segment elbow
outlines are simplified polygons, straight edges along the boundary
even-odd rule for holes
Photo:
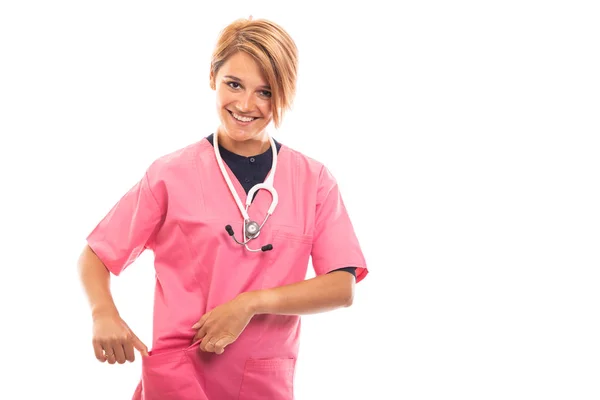
[[[349,296],[345,301],[343,305],[346,308],[352,306],[353,302],[353,296]]]
[[[350,307],[353,303],[355,287],[355,277],[347,272],[341,272],[335,271],[331,273],[332,279],[324,290],[332,306],[337,307]],[[333,290],[329,288],[331,284],[334,286]]]
[[[343,305],[344,307],[348,307],[352,306],[354,298],[354,282],[352,282],[352,283],[347,289],[343,298]]]

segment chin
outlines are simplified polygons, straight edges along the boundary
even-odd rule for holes
[[[256,121],[256,126],[241,127],[237,125],[230,123],[230,121],[221,121],[222,125],[225,129],[224,134],[234,141],[241,142],[251,139],[255,138],[261,134],[265,130],[266,126],[258,121]]]
[[[225,125],[226,130],[225,135],[231,139],[237,142],[242,142],[250,139],[257,135],[257,132],[254,130],[241,130],[238,128]]]

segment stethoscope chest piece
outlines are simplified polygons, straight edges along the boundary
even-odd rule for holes
[[[257,222],[249,220],[245,220],[245,227],[246,237],[250,239],[253,239],[259,236],[260,232],[260,226]]]

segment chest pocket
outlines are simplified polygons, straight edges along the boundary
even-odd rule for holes
[[[286,226],[274,226],[272,240],[273,249],[269,251],[267,265],[264,271],[265,277],[263,283],[263,288],[271,288],[289,284],[301,281],[305,279],[312,247],[312,241],[313,237],[299,232],[294,228]]]

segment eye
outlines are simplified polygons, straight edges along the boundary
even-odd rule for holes
[[[232,88],[232,89],[236,89],[240,87],[239,83],[237,82],[231,81],[226,84]],[[232,86],[235,85],[237,86]]]
[[[266,90],[264,90],[260,92],[261,96],[269,98],[272,96],[271,92]]]

